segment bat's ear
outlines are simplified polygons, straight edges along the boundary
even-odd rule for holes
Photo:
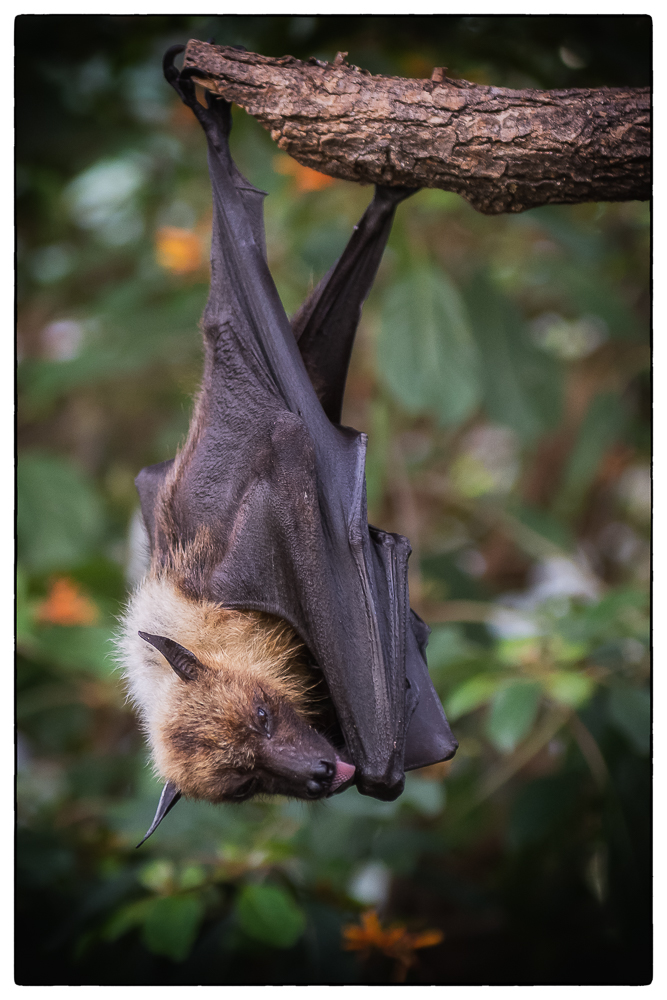
[[[157,649],[167,660],[173,669],[182,680],[188,682],[196,680],[200,674],[205,668],[194,654],[175,641],[168,638],[139,631],[139,636]]]
[[[171,782],[167,782],[164,787],[160,798],[155,816],[151,825],[144,837],[137,846],[139,847],[150,837],[162,820],[173,807],[181,797],[181,791]]]

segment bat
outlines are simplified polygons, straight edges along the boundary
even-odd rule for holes
[[[174,459],[142,469],[136,481],[151,552],[150,570],[129,601],[118,642],[129,694],[139,713],[164,790],[146,840],[181,796],[215,802],[243,801],[259,793],[319,800],[354,785],[362,794],[393,801],[403,790],[406,771],[453,757],[457,745],[429,676],[425,653],[429,629],[409,605],[407,570],[410,547],[406,538],[368,525],[364,470],[366,436],[340,424],[347,369],[362,306],[376,274],[398,204],[414,190],[379,186],[340,258],[310,294],[290,324],[267,266],[263,218],[263,194],[242,176],[229,154],[230,104],[207,93],[207,108],[198,102],[190,73],[177,71],[173,58],[184,46],[174,46],[164,57],[165,77],[197,117],[206,133],[213,205],[210,291],[202,322],[205,356],[203,378],[185,443]]]

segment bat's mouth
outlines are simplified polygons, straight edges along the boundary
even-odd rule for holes
[[[336,761],[336,770],[330,787],[329,794],[332,794],[346,785],[351,782],[355,774],[355,766],[337,758]]]

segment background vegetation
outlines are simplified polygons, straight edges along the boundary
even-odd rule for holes
[[[649,445],[649,210],[638,203],[543,208],[517,217],[482,217],[455,195],[424,190],[402,206],[354,350],[344,421],[371,435],[367,474],[371,521],[411,537],[413,604],[433,626],[428,662],[461,747],[453,762],[410,775],[400,800],[383,804],[349,791],[325,804],[273,801],[225,807],[182,802],[140,852],[134,848],[150,822],[159,792],[114,666],[111,638],[124,595],[139,575],[134,477],[142,466],[171,457],[184,434],[202,363],[197,324],[206,297],[210,196],[202,131],[161,78],[160,61],[167,46],[196,36],[272,54],[333,59],[338,49],[372,72],[429,77],[434,65],[475,81],[511,87],[648,84],[651,23],[648,17],[152,17],[51,15],[17,19],[17,112],[19,437],[17,982],[24,984],[330,983],[647,983],[650,972]],[[269,259],[288,313],[336,257],[372,192],[307,171],[280,153],[254,121],[235,111],[234,153],[247,176],[266,191]]]

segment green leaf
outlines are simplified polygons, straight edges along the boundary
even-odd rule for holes
[[[536,682],[514,682],[497,691],[492,702],[490,714],[486,724],[486,734],[495,747],[502,752],[511,752],[527,734],[534,723],[540,703],[541,687]]]
[[[555,426],[560,416],[562,388],[562,365],[534,346],[528,338],[522,318],[509,299],[499,293],[484,274],[478,273],[466,292],[466,301],[475,337],[482,360],[482,376],[485,410],[491,420],[510,427],[525,441],[531,441],[547,430]]]
[[[572,779],[572,775],[566,773],[547,777],[533,781],[520,791],[512,807],[507,832],[508,843],[516,850],[541,840],[560,824],[569,821],[569,815],[576,801],[577,786]]]
[[[577,643],[608,642],[613,638],[630,636],[648,642],[648,594],[637,589],[623,587],[610,591],[597,603],[577,609],[575,613],[569,615],[558,624],[558,631],[569,641]]]
[[[81,670],[108,679],[115,669],[111,632],[104,627],[90,626],[55,626],[41,629],[36,633],[36,647],[43,658],[68,672]]]
[[[446,703],[446,712],[450,722],[472,711],[488,701],[499,689],[507,683],[505,678],[488,674],[480,674],[464,682],[453,691]]]
[[[568,641],[558,634],[554,634],[549,639],[549,650],[555,662],[562,664],[572,664],[584,659],[588,652],[588,645],[584,642],[572,642]]]
[[[500,639],[496,648],[496,655],[499,661],[511,667],[516,667],[517,663],[526,662],[538,662],[540,658],[540,642],[532,637],[527,638],[511,639]]]
[[[190,864],[182,872],[179,879],[179,884],[182,889],[190,889],[199,888],[206,880],[207,876],[206,871],[203,866],[196,864]]]
[[[460,627],[453,625],[437,625],[433,628],[428,640],[427,655],[429,668],[435,670],[440,669],[467,657],[469,653],[470,647]]]
[[[608,710],[610,719],[617,729],[627,738],[638,753],[644,755],[650,751],[651,731],[651,703],[650,692],[648,688],[639,688],[616,686],[611,689],[608,704]]]
[[[467,418],[479,404],[481,396],[478,356],[463,301],[458,291],[446,274],[429,264],[413,268],[406,278],[396,283],[387,294],[382,311],[377,357],[379,371],[395,397],[411,413],[434,411],[442,425],[456,424]]]
[[[189,955],[197,935],[198,930],[204,915],[205,907],[203,900],[194,895],[158,897],[151,900],[143,924],[143,939],[147,948],[154,953],[168,957],[175,961],[182,961]]]
[[[409,805],[422,815],[432,817],[440,814],[444,810],[446,798],[445,786],[440,782],[418,777],[407,773],[405,787],[400,799],[401,806]]]
[[[423,556],[419,563],[424,576],[437,585],[440,599],[455,599],[481,601],[490,599],[491,593],[487,585],[481,580],[465,572],[457,565],[455,553],[444,553],[440,554]],[[470,636],[469,630],[465,629],[465,635]]]
[[[367,502],[370,511],[382,501],[385,485],[385,479],[391,442],[391,431],[389,413],[389,406],[385,400],[372,402],[370,410],[371,424],[368,442],[365,467]]]
[[[22,561],[31,571],[44,572],[73,566],[83,561],[99,542],[105,527],[105,520],[101,500],[92,484],[82,471],[65,459],[32,451],[19,459],[17,475],[18,499],[17,538],[19,555]]]
[[[153,900],[149,899],[143,899],[121,907],[113,913],[104,926],[102,932],[103,940],[115,941],[132,928],[143,923]]]
[[[273,947],[280,948],[289,948],[301,937],[306,925],[305,915],[289,894],[278,886],[269,884],[259,885],[245,885],[239,895],[237,903],[237,913],[241,927],[248,935]]]
[[[98,304],[104,316],[103,328],[98,334],[89,336],[77,357],[67,360],[26,359],[18,369],[17,375],[24,408],[32,414],[40,414],[60,396],[82,386],[90,386],[137,372],[156,362],[182,363],[199,350],[200,339],[196,332],[198,320],[205,302],[206,292],[203,285],[169,294],[165,288],[152,287],[150,281],[124,282]]]
[[[548,281],[554,292],[578,314],[599,317],[604,321],[612,337],[632,338],[643,332],[637,312],[631,308],[623,291],[623,284],[617,280],[618,262],[613,255],[613,241],[604,238],[603,233],[579,226],[574,221],[572,215],[556,206],[543,206],[531,211],[531,220],[544,227],[567,251],[566,257],[558,257],[551,261],[548,270]],[[528,264],[527,275],[539,280],[539,271],[545,269],[539,260]]]
[[[301,255],[309,269],[317,273],[326,271],[342,253],[349,237],[345,221],[339,217],[326,223],[319,220],[319,224],[309,229],[304,235],[300,246]]]
[[[560,516],[566,516],[578,506],[595,478],[600,462],[609,448],[619,436],[625,421],[625,412],[620,398],[613,393],[597,395],[592,401],[580,428],[576,443],[570,455],[566,466],[560,491],[555,504],[555,509]]]
[[[569,528],[546,511],[523,503],[510,504],[509,510],[522,524],[562,549],[568,550],[573,548],[573,540]]]
[[[154,859],[146,864],[139,872],[137,878],[141,885],[156,892],[166,891],[170,887],[174,880],[175,874],[175,869],[172,861],[165,859]]]
[[[372,857],[400,876],[412,876],[421,857],[436,850],[437,838],[426,831],[392,824],[376,828],[372,840]]]
[[[550,673],[545,683],[546,689],[553,699],[564,705],[574,708],[582,707],[590,698],[595,688],[595,684],[590,678],[583,674],[571,671],[555,671]]]
[[[18,566],[16,574],[16,638],[18,644],[30,644],[34,642],[33,615],[31,604],[28,597],[28,583],[25,573]]]

